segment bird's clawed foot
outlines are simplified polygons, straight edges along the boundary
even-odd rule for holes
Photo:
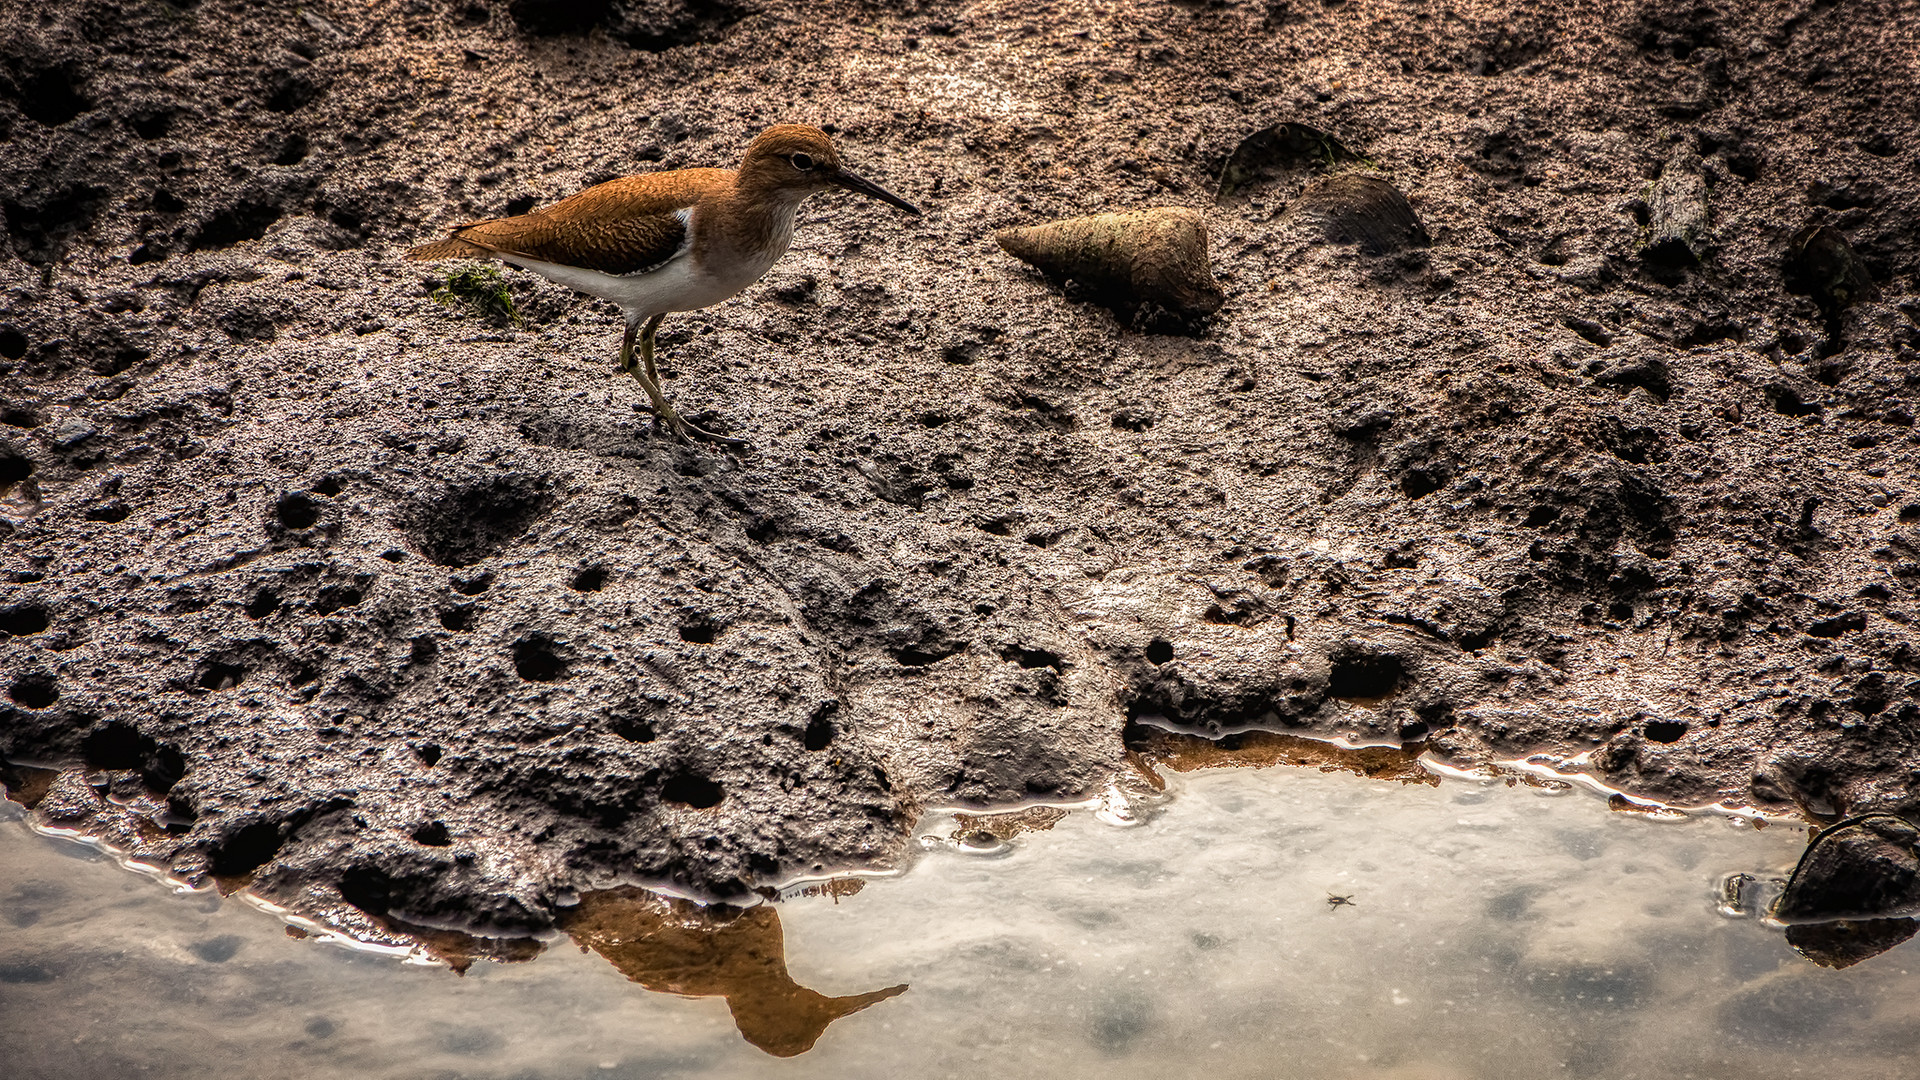
[[[647,320],[643,331],[638,322],[629,322],[620,359],[620,369],[638,381],[649,399],[649,407],[655,418],[654,430],[658,432],[663,427],[688,446],[696,439],[731,448],[747,446],[744,440],[723,436],[703,429],[682,418],[665,399],[653,359],[655,334],[664,316],[656,315]],[[636,341],[639,347],[639,356],[635,355]]]
[[[744,440],[721,435],[706,430],[684,419],[668,405],[665,414],[655,411],[655,431],[663,427],[681,441],[690,445],[695,439],[730,448],[747,446]]]

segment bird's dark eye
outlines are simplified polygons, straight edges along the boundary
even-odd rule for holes
[[[814,159],[806,153],[796,153],[790,156],[790,161],[797,170],[808,171],[814,167]]]

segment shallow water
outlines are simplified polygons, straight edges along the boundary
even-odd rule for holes
[[[1920,1041],[1920,955],[1907,945],[1841,972],[1817,967],[1790,951],[1777,928],[1715,910],[1728,874],[1784,877],[1806,842],[1805,830],[1704,816],[1674,821],[1615,811],[1587,792],[1455,779],[1429,787],[1284,766],[1168,774],[1168,792],[1136,828],[1113,827],[1088,812],[1030,814],[1017,836],[1002,820],[956,826],[951,816],[926,822],[931,850],[906,874],[792,897],[719,924],[645,894],[595,894],[584,906],[566,938],[530,964],[476,963],[466,975],[290,936],[274,917],[211,894],[177,895],[80,843],[33,834],[11,803],[0,817],[0,1042],[10,1080],[121,1076],[479,1077],[1293,1077],[1416,1078],[1909,1076]]]

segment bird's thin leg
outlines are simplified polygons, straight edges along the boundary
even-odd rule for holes
[[[657,417],[682,439],[698,438],[723,445],[744,446],[744,441],[709,432],[685,420],[668,404],[660,387],[654,361],[655,333],[664,318],[664,314],[651,317],[639,335],[639,348],[645,371],[634,365],[630,351],[623,352],[623,368],[640,381],[648,394]],[[630,341],[634,332],[630,326],[629,335]]]
[[[639,382],[649,397],[650,408],[656,417],[663,417],[672,413],[659,389],[642,371],[640,365],[635,362],[635,342],[640,329],[640,321],[633,319],[628,319],[619,362],[619,369]],[[651,367],[650,355],[647,367]]]
[[[660,384],[654,362],[654,346],[657,329],[664,320],[664,314],[656,314],[648,320],[644,333],[644,351],[646,376],[657,388]]]

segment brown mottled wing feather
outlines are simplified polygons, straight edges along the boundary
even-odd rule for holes
[[[471,223],[455,229],[452,238],[496,254],[513,255],[613,274],[641,273],[666,263],[687,244],[687,227],[677,212],[695,204],[708,187],[727,182],[723,170],[691,169],[619,178],[588,189],[544,209],[523,215]]]

